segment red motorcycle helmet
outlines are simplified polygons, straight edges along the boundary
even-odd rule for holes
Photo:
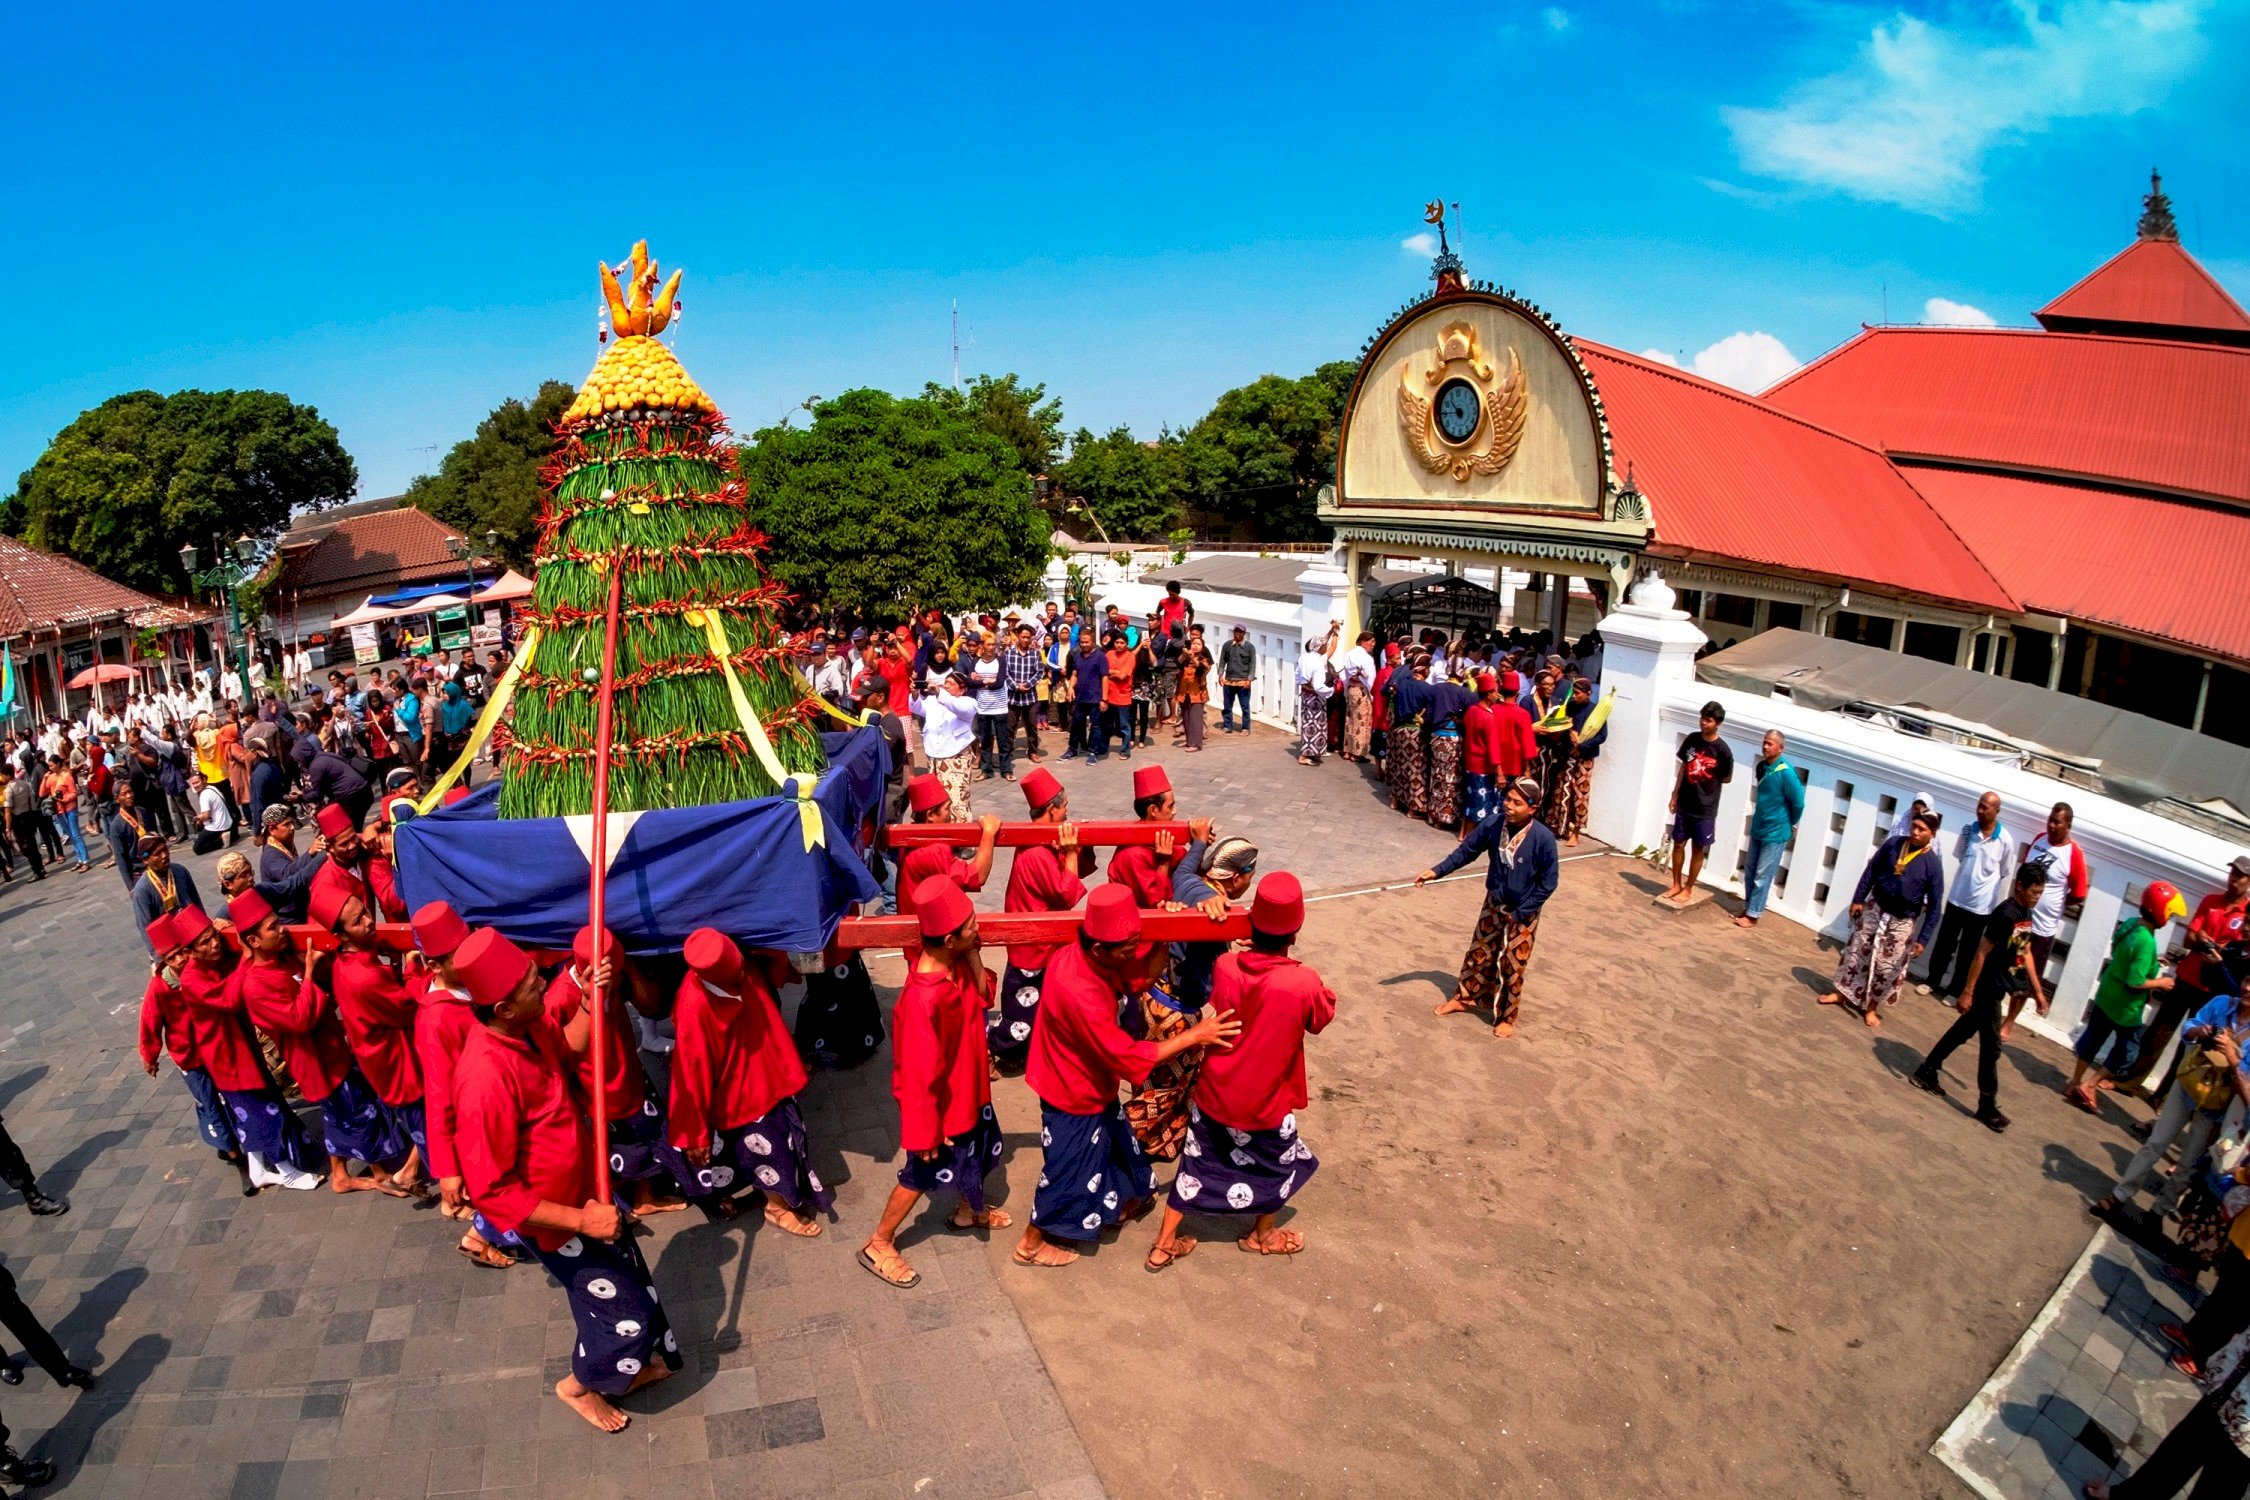
[[[2170,920],[2184,918],[2188,915],[2184,899],[2176,887],[2168,881],[2154,880],[2146,886],[2140,898],[2140,912],[2152,927],[2160,927]]]

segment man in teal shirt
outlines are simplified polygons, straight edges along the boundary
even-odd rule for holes
[[[1763,740],[1760,757],[1754,769],[1755,789],[1745,871],[1745,904],[1743,913],[1734,919],[1738,927],[1753,928],[1762,916],[1783,855],[1791,843],[1804,807],[1804,786],[1799,772],[1784,756],[1785,740],[1780,730],[1769,730]]]

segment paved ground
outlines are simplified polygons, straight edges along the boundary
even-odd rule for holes
[[[0,1110],[73,1214],[35,1222],[0,1193],[0,1252],[74,1354],[101,1362],[103,1390],[73,1402],[35,1373],[0,1397],[12,1427],[65,1464],[71,1494],[416,1495],[541,1486],[579,1496],[661,1484],[778,1495],[1555,1493],[1948,1495],[1958,1483],[1927,1450],[2016,1342],[2088,1238],[2083,1202],[2132,1147],[2117,1105],[2099,1122],[2060,1105],[2049,1054],[2011,1048],[2002,1091],[2020,1123],[1998,1140],[1898,1077],[1947,1014],[1913,1000],[1877,1035],[1811,1003],[1833,959],[1786,922],[1740,934],[1716,905],[1659,913],[1647,867],[1598,853],[1571,863],[1543,929],[1521,1035],[1503,1044],[1469,1018],[1433,1019],[1478,903],[1475,883],[1357,895],[1427,865],[1449,838],[1387,813],[1353,767],[1297,768],[1273,730],[1193,756],[1165,754],[1188,812],[1211,812],[1323,891],[1304,951],[1343,997],[1339,1021],[1314,1044],[1307,1131],[1325,1166],[1296,1211],[1312,1250],[1277,1262],[1237,1254],[1215,1220],[1202,1252],[1160,1279],[1139,1270],[1148,1225],[1063,1274],[1009,1267],[1005,1247],[917,1228],[924,1287],[901,1296],[851,1263],[896,1161],[884,1063],[816,1082],[807,1103],[823,1176],[843,1186],[830,1242],[660,1221],[649,1255],[691,1360],[620,1439],[600,1439],[543,1393],[569,1330],[560,1298],[537,1271],[479,1272],[451,1252],[449,1225],[392,1201],[278,1193],[247,1201],[195,1140],[184,1090],[138,1073],[130,1037],[141,972],[114,871],[0,889]],[[1036,1175],[1036,1106],[1017,1081],[999,1090],[1013,1158],[997,1188],[1020,1208]],[[1124,816],[1130,764],[1061,765],[1084,816]],[[978,803],[1013,814],[1015,788],[990,782]]]

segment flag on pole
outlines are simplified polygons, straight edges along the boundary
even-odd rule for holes
[[[16,676],[12,658],[12,648],[0,643],[0,715],[12,719],[16,711]]]

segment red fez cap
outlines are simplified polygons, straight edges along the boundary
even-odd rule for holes
[[[443,795],[441,801],[441,806],[450,806],[467,798],[470,794],[469,788],[460,786],[450,787]]]
[[[264,919],[275,914],[268,900],[254,889],[235,897],[229,904],[228,911],[231,920],[238,931],[246,934]]]
[[[454,954],[469,935],[468,926],[449,903],[439,900],[423,905],[412,914],[411,925],[415,940],[421,952],[429,958],[442,959]]]
[[[332,930],[336,928],[345,901],[357,893],[342,881],[316,880],[311,884],[308,894],[308,917],[315,925]]]
[[[145,934],[154,952],[160,957],[184,945],[178,934],[173,914],[161,914],[145,928]]]
[[[475,1004],[495,1005],[512,993],[532,966],[531,958],[496,929],[480,928],[471,933],[454,953],[455,972]]]
[[[1123,886],[1106,883],[1097,887],[1088,897],[1082,931],[1094,941],[1109,943],[1139,940],[1142,930],[1141,918],[1132,893]]]
[[[942,781],[934,774],[927,773],[914,777],[908,784],[908,802],[914,812],[928,812],[948,802],[948,793]]]
[[[316,823],[320,833],[330,838],[356,830],[357,824],[347,809],[337,803],[331,803],[322,807],[317,814]]]
[[[1493,673],[1488,671],[1479,673],[1477,679],[1478,690],[1482,693],[1491,693],[1500,691],[1500,679]]]
[[[956,932],[971,918],[973,911],[970,901],[957,883],[949,877],[941,874],[930,876],[914,887],[912,895],[922,936],[926,939],[942,939]]]
[[[1133,776],[1133,796],[1136,801],[1161,795],[1172,790],[1172,785],[1164,768],[1160,765],[1152,765],[1135,769]]]
[[[1518,672],[1511,670],[1500,675],[1500,690],[1513,696],[1521,691],[1521,678]]]
[[[170,915],[174,938],[181,947],[193,942],[214,925],[202,907],[184,906]]]
[[[1044,808],[1062,794],[1063,789],[1057,777],[1044,766],[1035,766],[1025,775],[1020,784],[1030,810],[1036,812]]]
[[[1300,882],[1296,876],[1284,870],[1265,875],[1259,882],[1252,904],[1250,924],[1254,931],[1273,936],[1292,936],[1301,929],[1304,919],[1304,900]]]
[[[714,928],[704,927],[691,932],[683,946],[683,959],[701,978],[725,987],[735,986],[741,979],[744,963],[739,947],[730,937]]]
[[[591,966],[594,961],[595,930],[589,925],[580,929],[573,942],[573,956],[579,964]],[[614,964],[623,958],[622,946],[614,931],[605,930],[603,936],[605,940],[603,956]]]

